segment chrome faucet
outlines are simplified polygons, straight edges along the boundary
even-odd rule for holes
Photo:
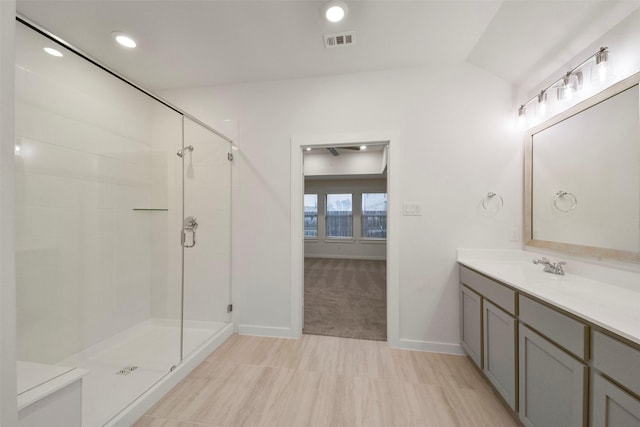
[[[567,264],[566,262],[560,262],[554,263],[550,262],[547,258],[543,257],[540,259],[534,259],[533,262],[535,264],[541,264],[545,266],[544,271],[554,274],[561,275],[565,274],[563,266]]]

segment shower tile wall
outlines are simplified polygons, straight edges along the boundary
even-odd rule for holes
[[[179,314],[179,265],[167,263],[176,256],[168,253],[167,239],[177,234],[166,212],[133,211],[137,208],[167,208],[175,210],[179,177],[174,158],[181,141],[181,116],[69,53],[62,58],[51,57],[42,52],[41,37],[18,25],[17,31],[16,70],[16,228],[18,299],[18,359],[54,363],[150,318]]]

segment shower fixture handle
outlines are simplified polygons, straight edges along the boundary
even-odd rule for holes
[[[184,149],[182,149],[178,150],[177,155],[178,156],[182,158],[184,155],[184,151],[186,151],[193,152],[194,148],[193,145],[189,145],[189,146],[184,147]]]
[[[196,218],[192,216],[188,216],[184,220],[183,226],[181,234],[181,245],[186,248],[193,248],[196,244],[196,231],[198,227],[198,223]],[[192,233],[192,243],[188,245],[186,237],[187,232]]]

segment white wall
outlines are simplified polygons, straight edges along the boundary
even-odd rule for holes
[[[240,329],[280,335],[290,327],[289,235],[290,231],[290,139],[292,135],[327,134],[389,130],[399,132],[402,158],[394,160],[401,180],[402,193],[399,199],[422,205],[422,216],[402,217],[400,233],[400,286],[401,338],[405,347],[428,348],[439,343],[447,343],[458,349],[458,282],[455,248],[460,247],[519,248],[521,243],[509,241],[510,229],[521,225],[522,176],[522,153],[520,136],[513,131],[511,89],[508,84],[474,67],[462,63],[317,78],[203,88],[163,94],[205,121],[214,123],[228,117],[239,122],[239,153],[235,161],[233,205],[233,263],[234,303],[239,309]],[[497,214],[488,216],[480,207],[480,201],[491,190],[504,196],[505,208]]]
[[[304,194],[318,194],[318,238],[306,238],[304,246],[304,257],[356,259],[374,259],[381,260],[386,259],[386,240],[374,239],[363,239],[361,235],[361,217],[362,193],[383,193],[387,192],[386,178],[380,179],[311,179],[305,178]],[[345,193],[352,194],[353,230],[353,239],[327,239],[325,235],[325,196],[330,193],[339,194]]]
[[[0,4],[0,426],[17,426],[16,353],[15,343],[16,329],[15,271],[14,216],[14,172],[13,167],[14,145],[14,50],[15,0],[2,0]]]

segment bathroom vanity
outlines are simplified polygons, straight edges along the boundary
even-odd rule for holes
[[[477,251],[460,249],[458,253],[460,280],[461,343],[464,349],[524,425],[531,427],[640,427],[640,286],[640,274],[630,271],[611,270],[612,282],[606,282],[569,272],[565,275],[551,274],[530,262],[540,254],[523,251]],[[608,277],[605,267],[593,267],[591,277]]]

